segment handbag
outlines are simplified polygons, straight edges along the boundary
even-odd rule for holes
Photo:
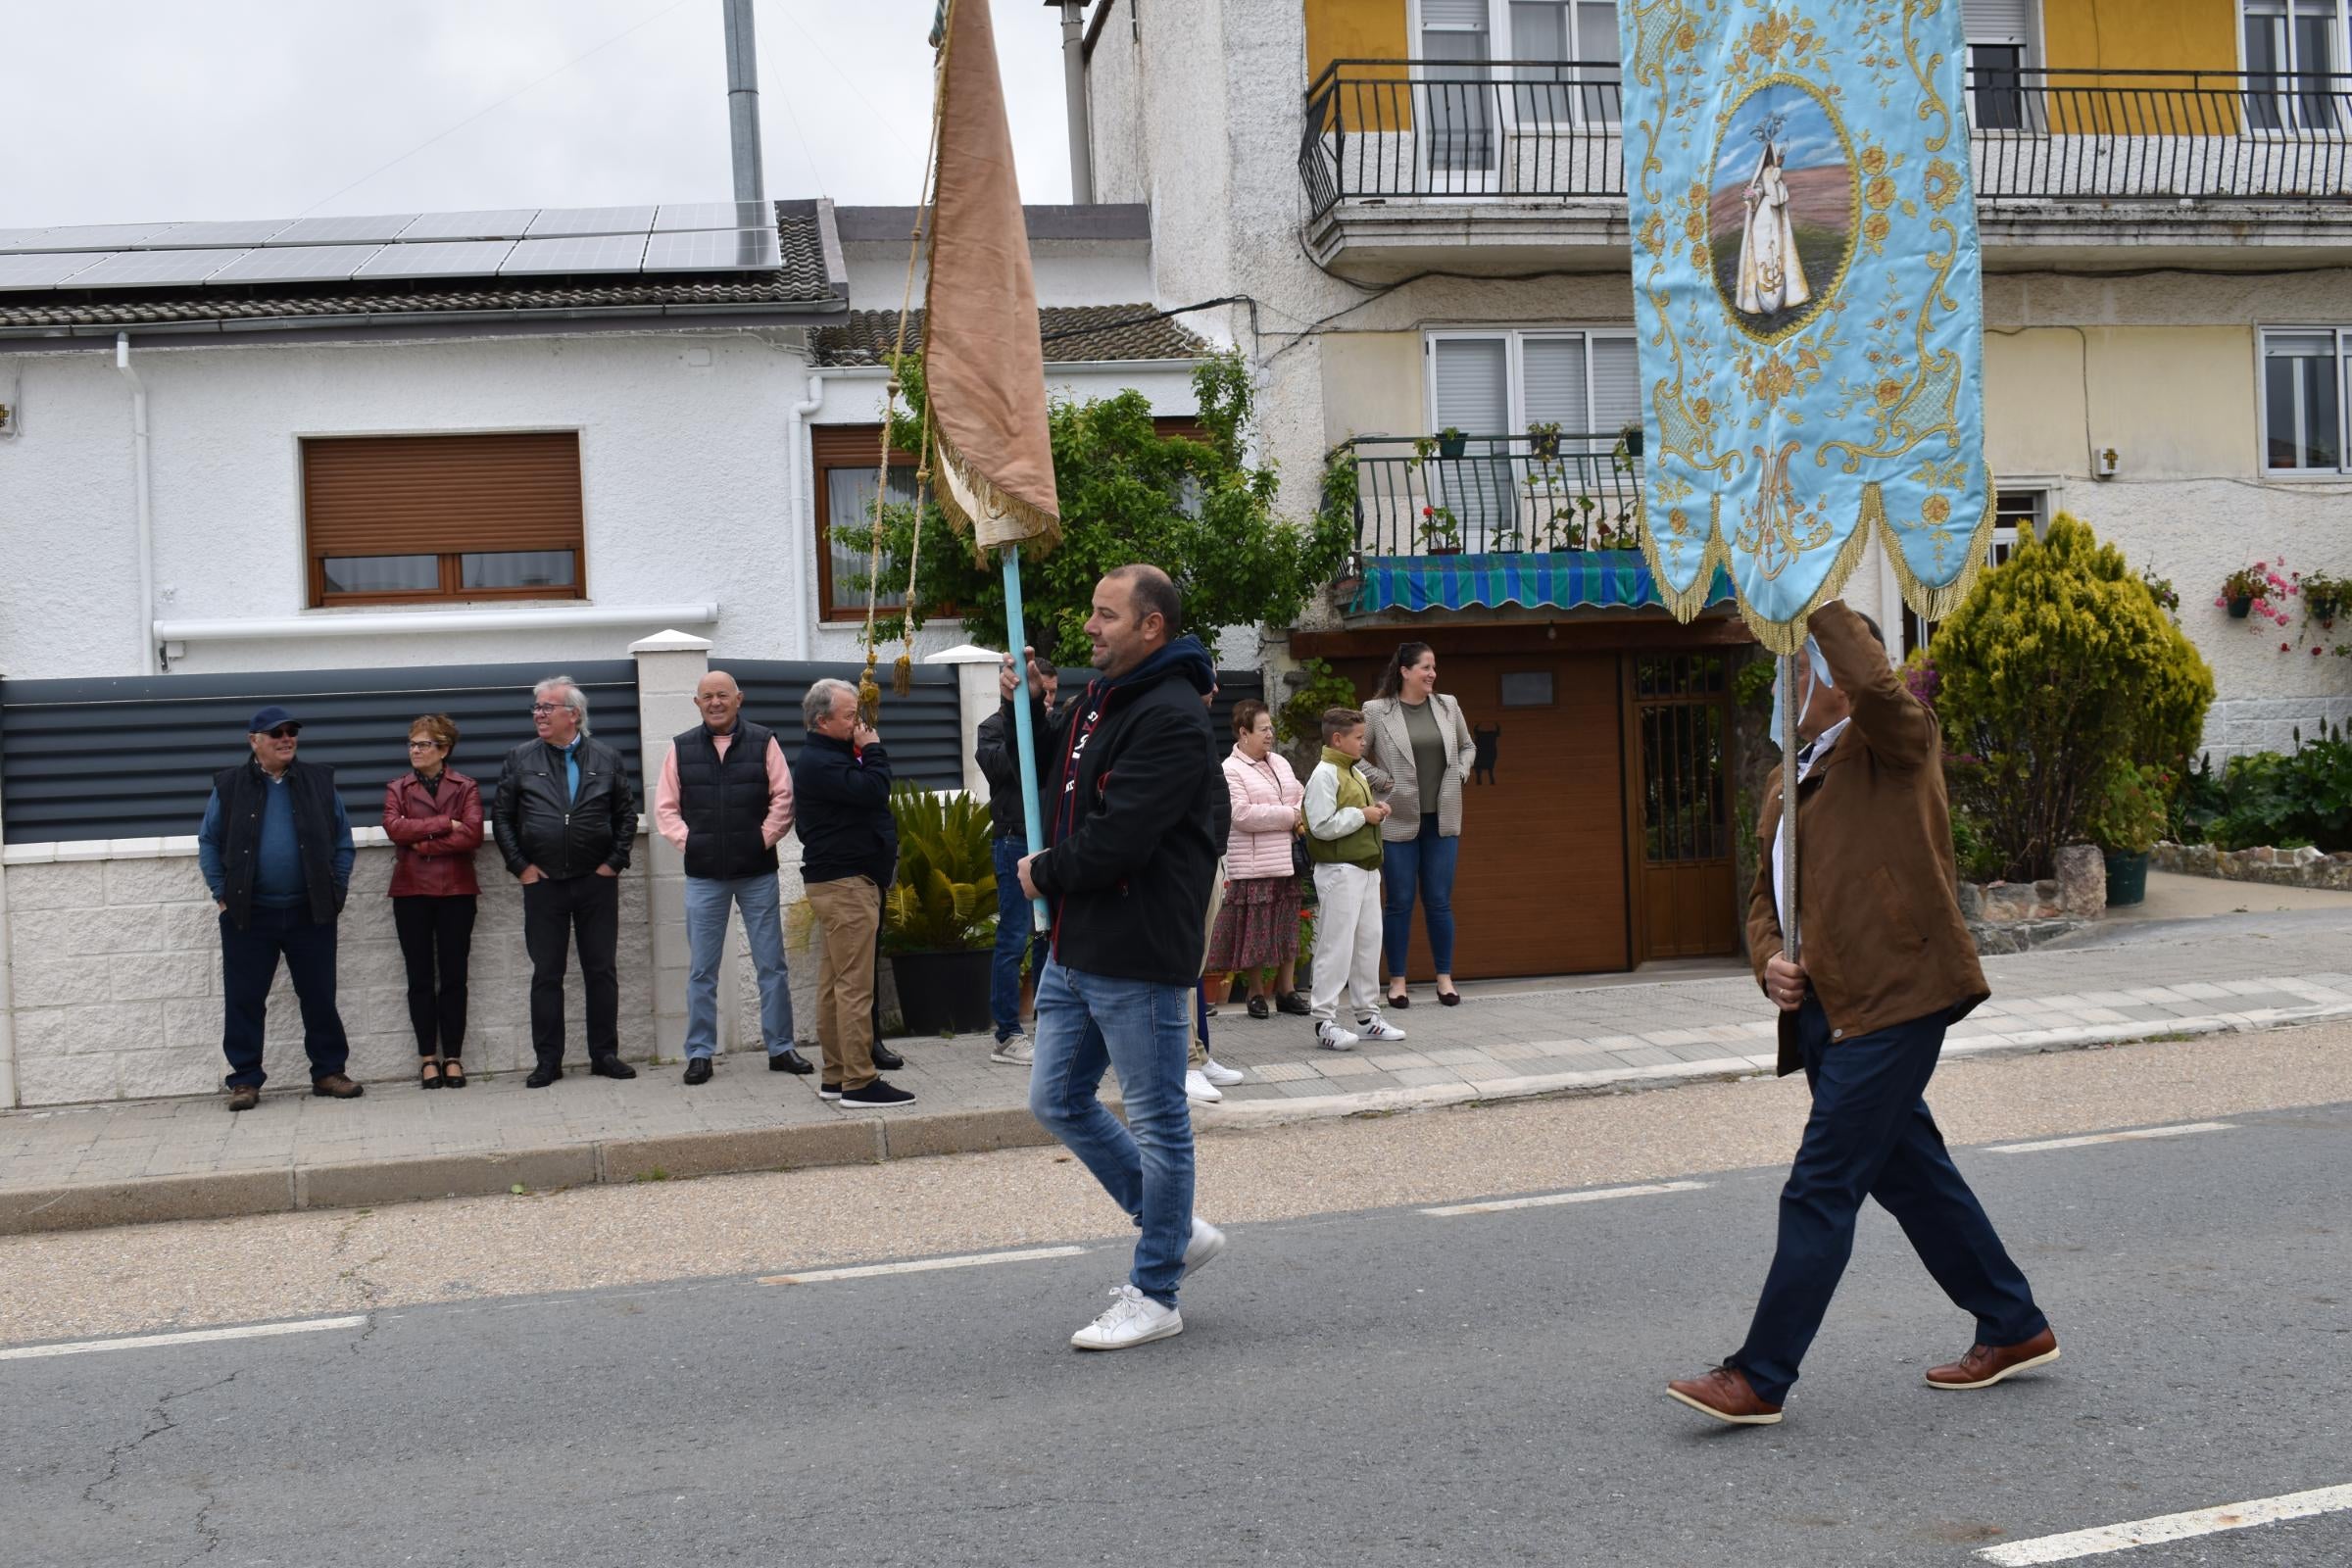
[[[1303,830],[1295,830],[1291,842],[1293,876],[1298,879],[1310,875],[1314,864],[1308,853]]]

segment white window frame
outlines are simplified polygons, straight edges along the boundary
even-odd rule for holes
[[[1424,332],[1424,422],[1433,434],[1438,428],[1435,345],[1442,340],[1504,340],[1505,349],[1506,399],[1511,429],[1500,432],[1464,432],[1470,434],[1525,435],[1527,422],[1524,380],[1524,344],[1531,338],[1546,339],[1568,337],[1627,341],[1638,345],[1637,329],[1632,326],[1611,324],[1547,324],[1540,327],[1465,326],[1427,328]],[[1591,411],[1593,404],[1593,359],[1589,353],[1585,361],[1587,409]],[[1604,434],[1613,436],[1613,432],[1582,431],[1565,434]]]
[[[2305,74],[2340,74],[2352,71],[2352,0],[2289,0],[2287,38],[2288,64],[2281,77],[2288,82]],[[2296,12],[2333,10],[2332,57],[2323,65],[2315,66],[2294,58],[2295,40],[2291,21]],[[2278,96],[2286,109],[2286,122],[2275,127],[2244,124],[2239,134],[2257,138],[2273,136],[2301,137],[2317,133],[2344,136],[2348,127],[2332,119],[2325,125],[2304,125],[2296,110],[2300,95],[2289,88]],[[2251,100],[2255,98],[2246,47],[2247,0],[2233,0],[2234,45],[2239,74],[2245,77],[2246,119],[2252,120]]]
[[[1518,86],[1550,84],[1521,83],[1501,74],[1498,63],[1521,58],[1511,26],[1510,0],[1486,0],[1488,65],[1498,73],[1494,77],[1497,118],[1494,128],[1497,163],[1507,152],[1507,135],[1518,126],[1543,127],[1579,124],[1615,125],[1619,122],[1605,118],[1586,119],[1581,108],[1585,83],[1577,77],[1559,84],[1571,109],[1566,121],[1539,118],[1520,119],[1517,107],[1520,95],[1510,89]],[[1408,52],[1418,59],[1424,34],[1423,0],[1407,0]],[[1432,173],[1460,179],[1477,172],[1431,170]],[[1573,0],[1552,0],[1552,3],[1573,4]],[[1622,81],[1622,64],[1617,69]]]
[[[2325,323],[2300,325],[2271,324],[2258,327],[2254,337],[2254,375],[2257,404],[2256,437],[2259,473],[2267,480],[2283,482],[2312,481],[2337,481],[2352,473],[2352,448],[2347,447],[2347,437],[2352,435],[2352,408],[2347,408],[2347,394],[2352,392],[2352,326]],[[2337,394],[2337,466],[2333,467],[2275,467],[2270,463],[2267,357],[2267,344],[2273,337],[2330,336],[2334,340],[2335,375]]]
[[[2054,476],[1997,477],[1992,488],[1996,499],[2005,495],[2030,495],[2034,497],[2033,529],[2035,539],[2045,538],[2051,520],[2060,509],[2064,481]],[[1905,604],[1900,612],[1900,648],[1895,656],[1897,660],[1928,643],[1936,623],[1926,622]],[[2005,552],[2013,553],[2022,538],[2018,524],[1997,522],[1988,544],[1989,564],[1999,564]],[[1890,565],[1886,577],[1893,576]]]
[[[1437,195],[1491,195],[1499,190],[1502,165],[1507,154],[1507,95],[1497,87],[1488,102],[1488,163],[1478,167],[1454,167],[1434,162],[1437,95],[1426,90],[1414,108],[1414,154],[1427,189]],[[1422,0],[1407,0],[1408,57],[1426,60],[1422,45],[1425,34]],[[1500,82],[1494,74],[1496,39],[1506,35],[1495,30],[1495,0],[1487,0],[1488,26],[1484,33],[1488,52],[1485,62],[1447,64],[1478,65],[1489,71],[1491,86]]]
[[[1972,75],[1976,68],[1975,51],[1979,46],[2019,48],[2021,77],[2029,78],[2044,63],[2044,14],[2041,0],[2030,0],[2030,20],[2022,36],[1989,36],[1967,28],[1964,40],[1964,67]],[[2047,134],[2034,126],[2035,116],[2030,105],[2034,82],[2022,78],[2018,85],[2020,125],[2012,127],[1987,127],[1975,125],[1975,88],[1969,90],[1969,117],[1973,133],[2015,138]]]

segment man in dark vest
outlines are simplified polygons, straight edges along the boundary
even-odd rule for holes
[[[348,1044],[336,1004],[337,919],[344,904],[355,857],[352,831],[334,787],[332,767],[296,760],[300,721],[284,708],[272,706],[256,711],[249,723],[250,760],[217,774],[198,836],[198,865],[220,912],[224,1004],[223,1046],[230,1111],[256,1106],[266,1075],[263,1066],[266,1001],[282,956],[300,1005],[315,1096],[357,1099],[364,1088],[347,1076]]]
[[[773,731],[739,717],[744,696],[730,673],[712,669],[698,684],[695,701],[705,722],[675,737],[656,788],[656,829],[685,857],[685,928],[690,956],[684,1083],[696,1086],[710,1081],[716,1048],[717,981],[732,906],[740,906],[759,982],[761,1029],[771,1070],[807,1074],[814,1067],[794,1049],[794,1021],[782,935],[777,846],[794,821],[790,769]]]

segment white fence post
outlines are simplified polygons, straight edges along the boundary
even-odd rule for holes
[[[0,863],[0,1108],[13,1108],[19,1104],[13,985],[13,939],[9,917],[5,865]]]
[[[710,641],[672,628],[631,644],[628,652],[636,660],[645,813],[651,820],[655,790],[671,737],[701,721],[693,695],[709,667]],[[652,927],[654,1022],[657,1053],[664,1060],[684,1055],[689,959],[685,923],[683,857],[655,829],[648,837],[649,877],[648,904]],[[733,1008],[720,1006],[721,1050],[731,1047]],[[731,963],[723,964],[718,996],[732,998]]]
[[[965,789],[983,802],[989,798],[990,788],[975,760],[976,734],[980,722],[1000,710],[999,676],[1003,656],[1000,652],[965,643],[925,657],[924,663],[956,666],[962,732],[961,763]]]

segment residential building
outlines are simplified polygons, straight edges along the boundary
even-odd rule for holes
[[[1357,456],[1360,563],[1321,617],[1289,632],[1288,653],[1362,672],[1403,636],[1438,647],[1442,683],[1495,739],[1492,789],[1473,789],[1457,897],[1464,975],[1611,968],[1736,946],[1734,719],[1721,662],[1748,639],[1720,612],[1686,628],[1622,598],[1631,569],[1609,521],[1639,474],[1609,462],[1617,430],[1638,417],[1615,5],[1603,0],[1099,0],[1088,28],[1089,123],[1098,195],[1152,208],[1161,301],[1246,296],[1214,328],[1253,353],[1265,384],[1265,436],[1295,513],[1312,511],[1329,451]],[[2064,509],[2180,592],[2180,622],[2215,667],[2220,691],[2205,737],[2214,756],[2276,745],[2352,710],[2352,664],[2313,650],[2333,638],[2230,620],[2211,603],[2226,572],[2258,558],[2334,571],[2352,568],[2352,470],[2344,385],[2352,340],[2352,21],[2343,0],[1966,0],[1969,126],[1985,277],[1985,439],[2004,525],[1995,552]],[[1874,546],[1846,596],[1886,625],[1897,656],[1924,637]]]

